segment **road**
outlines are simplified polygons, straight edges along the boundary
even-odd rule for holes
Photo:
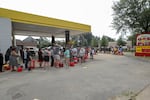
[[[134,57],[119,56],[108,54],[98,54],[100,55],[96,55],[94,60],[90,60],[87,62],[83,64],[79,64],[74,67],[68,68],[70,69],[62,68],[60,69],[52,68],[49,70],[40,69],[36,69],[30,72],[25,71],[20,73],[16,72],[8,72],[0,73],[0,100],[109,100],[107,99],[113,96],[118,95],[130,90],[136,92],[143,88],[146,85],[150,83],[150,62],[145,61],[137,59],[132,58]]]

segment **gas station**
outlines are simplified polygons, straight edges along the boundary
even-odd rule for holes
[[[0,8],[0,50],[4,55],[5,53],[5,51],[11,46],[15,46],[16,44],[15,35],[30,36],[36,36],[51,37],[54,39],[56,38],[54,37],[61,38],[65,38],[66,45],[68,43],[70,39],[69,38],[70,36],[75,35],[83,34],[89,32],[91,32],[91,26],[89,25],[79,23],[63,20],[57,19],[55,18],[51,18],[43,16],[32,14],[22,12],[8,9]]]

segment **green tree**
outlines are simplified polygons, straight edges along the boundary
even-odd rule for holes
[[[116,41],[112,38],[107,36],[103,36],[107,39],[108,42],[113,42]]]
[[[75,42],[74,46],[90,46],[91,44],[91,40],[92,42],[93,37],[96,37],[91,34],[93,33],[87,33],[80,35],[76,36],[72,36],[72,40]]]
[[[133,35],[128,36],[127,40],[130,41],[132,41],[132,47],[136,45],[136,34],[131,34]]]
[[[90,46],[94,47],[94,38],[92,38]]]
[[[84,35],[80,35],[80,42],[81,46],[87,46],[88,44],[87,40]]]
[[[121,36],[120,36],[118,40],[117,41],[117,45],[120,46],[125,46],[126,44],[126,43]]]
[[[87,45],[90,46],[93,38],[95,37],[91,34],[93,33],[85,33],[87,34],[83,34],[83,36],[86,40],[87,41]]]
[[[91,42],[91,46],[94,47],[98,47],[100,38],[98,37],[93,37]]]
[[[50,42],[46,37],[40,37],[40,39],[38,39],[39,44],[38,47],[41,48],[50,46],[51,43]]]
[[[74,45],[75,47],[78,46],[78,37],[76,36],[71,36],[71,40],[74,41]]]
[[[113,15],[113,28],[117,30],[117,34],[118,33],[120,32],[124,34],[125,33],[128,31],[131,31],[135,33],[149,32],[150,30],[150,0],[120,0],[115,2],[114,3],[114,4],[112,8],[114,12]]]
[[[107,36],[103,36],[101,40],[101,46],[105,46],[104,47],[108,46],[108,41],[106,37]]]
[[[75,45],[79,46],[77,45],[83,46],[87,46],[98,47],[100,40],[100,38],[96,36],[95,36],[91,33],[87,33],[80,35],[76,36],[72,36],[72,40],[75,41],[75,44],[73,45],[77,46]],[[79,44],[78,42],[79,40]]]

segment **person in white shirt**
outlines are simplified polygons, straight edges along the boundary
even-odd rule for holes
[[[79,53],[80,62],[83,63],[84,61],[85,52],[85,48],[81,47]]]
[[[72,51],[72,53],[73,57],[77,57],[77,48],[73,48]]]
[[[93,54],[94,56],[95,52],[94,48],[91,48],[90,53],[91,59],[93,59]]]

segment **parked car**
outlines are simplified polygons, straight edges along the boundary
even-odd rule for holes
[[[38,49],[36,48],[29,48],[29,52],[30,52],[32,56],[35,56],[38,51]]]

